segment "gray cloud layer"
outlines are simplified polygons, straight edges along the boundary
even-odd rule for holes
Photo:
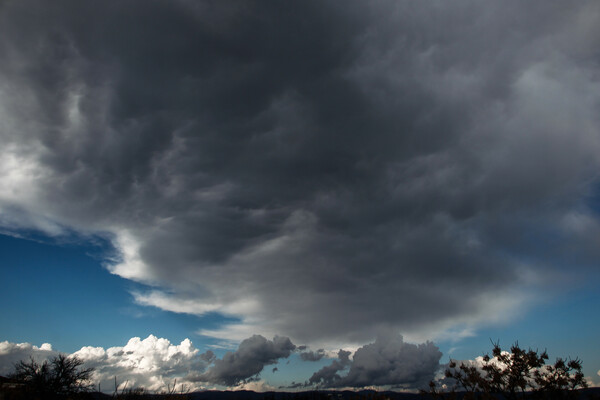
[[[442,354],[436,346],[430,342],[416,345],[404,342],[402,337],[395,336],[379,337],[374,343],[368,344],[358,349],[350,361],[349,357],[350,353],[342,350],[338,353],[339,359],[334,361],[313,374],[309,380],[309,384],[314,384],[326,387],[361,387],[374,385],[379,386],[402,386],[414,388],[424,388],[440,367],[439,362]],[[349,367],[348,373],[344,375],[338,373]]]
[[[387,328],[418,332],[504,317],[522,297],[520,291],[558,273],[567,259],[572,269],[587,268],[599,254],[593,239],[600,233],[597,215],[588,207],[595,194],[600,148],[599,122],[600,84],[597,77],[600,5],[596,3],[464,1],[428,3],[408,1],[343,2],[218,2],[196,1],[97,2],[22,0],[0,4],[0,175],[4,188],[0,196],[0,222],[4,230],[35,228],[56,236],[69,231],[107,235],[121,253],[120,259],[108,260],[109,269],[125,278],[156,284],[174,295],[146,296],[144,303],[191,314],[213,311],[240,316],[251,331],[259,327],[305,342],[334,339],[362,341]]]
[[[339,384],[342,379],[339,373],[348,367],[351,363],[350,356],[351,352],[343,350],[339,350],[338,355],[338,359],[333,360],[331,364],[323,367],[312,375],[309,379],[308,384],[313,385],[321,385],[327,387],[343,386]]]
[[[300,354],[300,358],[304,361],[310,361],[315,362],[320,360],[325,356],[325,352],[324,349],[320,349],[316,351],[309,351],[301,352]]]
[[[287,337],[274,337],[273,340],[269,340],[259,335],[255,335],[242,341],[235,352],[227,352],[222,359],[218,359],[214,360],[214,365],[205,373],[197,377],[197,381],[206,382],[228,386],[235,386],[250,380],[256,379],[265,366],[275,364],[279,359],[289,357],[296,347]],[[274,373],[278,368],[273,368]]]

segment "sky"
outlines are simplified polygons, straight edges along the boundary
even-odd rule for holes
[[[9,374],[15,361],[32,356],[40,360],[62,352],[76,355],[96,369],[94,379],[106,391],[114,381],[159,390],[176,379],[190,388],[305,390],[312,388],[423,388],[450,359],[473,360],[491,350],[491,341],[548,350],[551,357],[580,357],[589,382],[600,383],[599,318],[600,196],[600,2],[526,1],[274,1],[149,0],[145,1],[7,0],[0,2],[0,194],[0,375]]]

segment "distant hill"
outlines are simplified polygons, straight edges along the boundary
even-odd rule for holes
[[[269,392],[259,393],[251,391],[209,391],[192,393],[187,396],[191,400],[360,400],[364,399],[375,400],[382,400],[386,399],[395,400],[409,400],[422,399],[422,395],[411,393],[402,393],[389,391],[379,392],[371,390],[355,391],[314,391],[294,392]]]
[[[251,391],[207,391],[191,393],[187,395],[189,400],[419,400],[430,399],[431,397],[414,393],[407,393],[403,392],[363,390],[364,391],[316,391],[294,392],[269,392],[259,393]],[[600,400],[600,388],[590,388],[586,389],[580,389],[576,391],[579,395],[577,398],[584,400]],[[461,399],[465,393],[458,393],[457,399]]]
[[[175,399],[179,398],[187,400],[422,400],[431,399],[431,397],[414,393],[408,393],[389,391],[382,391],[380,392],[371,390],[355,391],[329,391],[321,390],[298,392],[259,392],[240,390],[242,391],[202,391],[179,395],[153,395],[127,396],[121,397],[129,399],[150,399],[154,400],[167,399]],[[600,400],[600,388],[577,389],[579,396],[574,398],[582,400]],[[111,395],[100,393],[90,393],[88,398],[96,400],[103,400],[116,399]],[[458,393],[457,398],[459,400],[463,397],[463,393]]]

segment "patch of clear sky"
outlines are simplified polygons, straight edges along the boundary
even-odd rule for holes
[[[188,337],[201,352],[219,341],[194,334],[201,328],[212,329],[233,321],[218,314],[210,314],[201,317],[162,311],[155,308],[135,305],[129,292],[146,288],[111,274],[102,266],[102,255],[110,250],[110,244],[98,238],[92,242],[73,241],[56,245],[51,239],[38,238],[31,240],[0,235],[0,300],[3,310],[0,314],[0,341],[28,342],[38,346],[45,342],[51,343],[56,351],[73,352],[84,346],[100,346],[105,348],[125,345],[132,336],[144,338],[151,334],[169,339],[175,345]],[[597,344],[600,320],[597,316],[597,306],[600,302],[600,292],[597,288],[598,276],[533,308],[523,316],[504,324],[479,329],[473,337],[437,343],[444,354],[440,362],[445,363],[450,359],[470,359],[491,351],[491,341],[499,340],[502,347],[507,348],[517,340],[522,347],[547,349],[552,360],[556,357],[580,357],[583,361],[584,373],[595,381],[600,381],[597,372],[600,368],[600,348]],[[292,369],[297,370],[299,380],[306,379],[313,370],[331,361],[326,359],[316,364],[299,362],[294,357],[279,363],[277,372],[272,373],[273,366],[267,366],[262,374],[264,378],[282,384],[288,384],[295,378]],[[214,349],[219,356],[227,350]]]

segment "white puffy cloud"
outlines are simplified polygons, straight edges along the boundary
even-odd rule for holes
[[[600,387],[600,383],[596,382],[594,382],[591,378],[587,377],[585,379],[589,388],[595,388]]]
[[[114,387],[114,380],[115,376],[121,389],[125,384],[129,387],[141,387],[154,391],[164,389],[176,379],[179,384],[187,385],[191,388],[199,388],[198,384],[187,381],[186,376],[191,373],[204,371],[206,364],[189,339],[183,340],[179,345],[171,344],[169,340],[151,335],[143,340],[137,337],[131,338],[125,346],[105,349],[98,347],[85,347],[72,354],[79,357],[84,361],[86,366],[95,368],[94,379],[105,390]]]
[[[296,348],[289,338],[276,336],[271,340],[255,335],[242,341],[236,351],[228,352],[220,359],[210,350],[200,353],[188,338],[177,344],[173,344],[169,340],[151,335],[144,339],[137,337],[131,338],[126,345],[107,348],[86,346],[71,354],[84,361],[84,366],[94,368],[92,379],[105,393],[115,390],[115,377],[119,389],[142,387],[151,391],[159,391],[165,389],[177,380],[177,386],[182,385],[190,390],[200,390],[208,385],[262,391],[274,389],[263,381],[259,381],[258,376],[265,366],[275,364],[279,359],[289,357]],[[47,342],[38,347],[27,343],[13,343],[0,341],[0,375],[6,375],[13,371],[13,364],[32,357],[39,362],[58,355]]]
[[[125,346],[107,348],[86,346],[71,354],[83,360],[85,367],[94,367],[92,380],[99,385],[103,391],[114,391],[115,376],[119,387],[142,387],[148,390],[154,391],[166,389],[168,384],[172,385],[175,380],[191,389],[198,389],[203,387],[198,383],[189,381],[186,377],[190,374],[202,372],[206,366],[205,358],[193,345],[189,339],[185,339],[178,345],[172,344],[169,340],[151,335],[143,340],[137,337],[131,338]],[[6,375],[12,372],[14,363],[32,357],[38,361],[46,360],[58,354],[50,345],[46,343],[39,347],[26,343],[14,344],[16,343],[0,342],[0,375]]]
[[[15,364],[22,360],[26,361],[30,359],[31,357],[38,362],[42,361],[58,354],[57,352],[53,350],[51,344],[45,343],[38,347],[29,343],[13,343],[6,341],[0,342],[0,375],[6,376],[7,375],[14,371],[14,364]]]

